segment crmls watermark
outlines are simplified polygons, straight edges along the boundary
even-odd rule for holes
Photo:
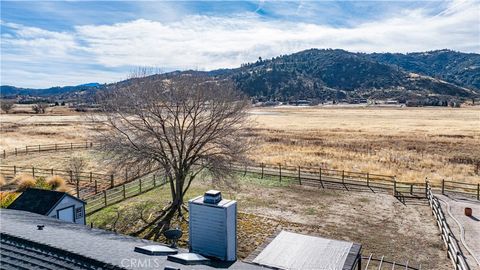
[[[153,268],[151,269],[157,268],[163,266],[160,259],[156,258],[141,258],[143,259],[135,258],[127,258],[121,260],[121,266],[125,268],[132,269],[138,269]]]

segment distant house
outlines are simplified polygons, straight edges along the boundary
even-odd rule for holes
[[[61,220],[84,225],[86,224],[85,213],[85,202],[67,193],[41,189],[29,188],[22,193],[8,208],[11,209],[26,211],[34,213],[59,219]]]

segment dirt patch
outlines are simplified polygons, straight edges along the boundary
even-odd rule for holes
[[[363,244],[363,255],[372,253],[377,257],[384,257],[401,263],[409,259],[410,265],[421,265],[423,269],[451,269],[437,227],[425,202],[417,201],[411,204],[404,205],[388,194],[364,192],[352,192],[295,186],[276,186],[277,182],[255,182],[251,179],[240,181],[240,188],[234,191],[222,189],[225,197],[230,197],[237,200],[239,204],[238,250],[240,259],[246,257],[269,237],[283,229],[300,233],[354,242]],[[125,218],[120,218],[116,223],[117,228],[127,228],[116,231],[129,233],[137,225],[140,219],[133,217],[139,213],[138,209],[145,209],[143,216],[153,215],[163,203],[169,200],[168,188],[164,187],[100,211],[88,219],[103,228],[110,228],[116,219],[116,211],[123,208]],[[187,196],[189,198],[196,196],[213,187],[207,182],[197,182]],[[184,231],[188,231],[185,223],[180,225]],[[183,244],[186,245],[188,236],[184,235]]]

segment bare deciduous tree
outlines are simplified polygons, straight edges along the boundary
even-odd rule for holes
[[[32,107],[32,111],[33,109],[34,113],[39,114],[44,114],[46,111],[47,106],[48,108],[48,104],[46,103],[37,103],[39,104],[34,104]]]
[[[203,171],[208,171],[216,179],[226,179],[232,176],[230,168],[231,162],[243,159],[249,145],[248,140],[239,135],[248,123],[247,110],[249,103],[248,99],[237,91],[231,82],[210,80],[205,77],[184,75],[167,79],[160,79],[156,77],[134,78],[126,85],[104,92],[99,101],[103,113],[101,121],[108,127],[100,129],[98,139],[104,151],[120,166],[140,165],[147,170],[158,168],[163,169],[169,182],[172,200],[155,219],[134,234],[139,235],[149,230],[144,237],[157,239],[163,230],[168,229],[173,217],[183,218],[184,195],[197,175]]]
[[[71,180],[70,178],[69,181],[72,185],[80,181],[81,176],[81,172],[86,168],[87,164],[87,162],[85,158],[80,156],[75,156],[71,157],[68,164],[68,168],[71,172]]]
[[[0,102],[0,106],[3,111],[8,114],[13,107],[15,103],[13,101],[1,100]]]

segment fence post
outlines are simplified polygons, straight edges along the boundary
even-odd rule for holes
[[[110,176],[111,188],[115,187],[114,186],[114,175],[113,174],[111,175]]]
[[[367,173],[367,179],[366,177],[367,181],[367,187],[371,187],[369,185],[370,178],[369,180],[369,173]]]
[[[51,173],[52,177],[54,174],[54,170],[55,169],[51,168]]]
[[[16,175],[16,166],[14,164],[13,168],[14,172],[14,175]]]
[[[3,154],[5,160],[6,157],[6,150],[3,150]]]
[[[246,176],[247,170],[247,165],[245,165],[244,170],[244,178]]]
[[[139,182],[139,193],[143,192],[142,191],[142,180],[140,177]]]
[[[125,184],[122,185],[123,189],[123,197],[125,200],[126,196],[126,189]]]
[[[95,185],[94,183],[95,190],[95,194],[99,193],[98,192],[97,178],[96,180],[95,178]]]
[[[25,152],[28,153],[28,146],[25,146],[25,150],[26,148]]]
[[[55,151],[57,151],[57,144],[55,144]]]
[[[425,196],[428,200],[428,181],[426,177],[425,180]]]
[[[107,205],[107,195],[106,190],[103,190],[104,204],[106,207]]]
[[[279,164],[279,180],[281,183],[282,179],[282,175],[281,164]]]
[[[264,165],[265,164],[261,163],[261,179],[263,179],[264,175]]]
[[[156,176],[154,172],[153,177],[153,187],[157,186],[156,185]]]
[[[322,169],[320,165],[319,170],[319,177],[320,183],[322,188],[324,188],[322,180]]]
[[[299,165],[298,168],[298,176],[299,184],[302,185],[301,178],[301,169]]]
[[[35,178],[35,169],[32,165],[32,177]]]
[[[71,143],[71,144],[70,147],[71,145],[71,150],[73,150],[73,143]]]
[[[79,179],[77,176],[76,182],[76,186],[77,198],[80,198],[80,192],[79,183]]]
[[[450,233],[448,233],[446,237],[447,239],[447,258],[450,258],[451,259],[449,251],[450,249],[450,244],[451,242],[450,237]],[[443,227],[443,223],[442,222],[442,227]],[[442,229],[443,232],[443,228]]]
[[[90,142],[90,148],[93,148],[93,144],[94,143]]]
[[[39,149],[41,149],[41,145],[38,145],[38,152],[42,151]]]
[[[396,180],[394,180],[393,187],[393,196],[396,197]]]
[[[92,183],[93,177],[93,173],[91,172],[90,171],[89,176],[90,183]]]
[[[410,195],[413,195],[413,184],[410,184]]]
[[[442,186],[441,191],[442,195],[444,195],[445,181],[446,180],[442,179]]]
[[[346,171],[342,170],[342,184],[344,184],[344,178],[345,174],[343,173]]]

